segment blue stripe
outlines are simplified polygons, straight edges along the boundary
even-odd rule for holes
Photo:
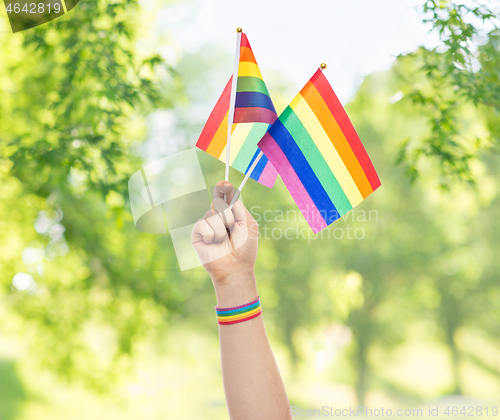
[[[278,118],[268,131],[285,155],[293,168],[304,187],[321,214],[328,226],[340,217],[339,213],[322,185],[298,146],[291,135],[281,121]]]
[[[252,158],[245,171],[245,175],[246,174],[251,166],[255,160],[259,152],[259,149],[257,149],[257,150],[254,154]]]
[[[274,106],[270,97],[266,95],[259,92],[237,92],[236,95],[235,108],[246,108],[250,107],[263,108],[268,109],[275,112]]]
[[[263,155],[259,162],[254,170],[251,175],[251,178],[258,181],[262,174],[268,162],[268,158]]]
[[[241,312],[247,312],[252,310],[260,306],[260,300],[253,305],[233,310],[221,310],[219,309],[216,311],[218,315],[224,315],[233,314]]]
[[[250,178],[255,180],[258,181],[268,161],[267,156],[263,155],[257,164],[252,173],[250,176]],[[245,175],[246,174],[252,165],[259,154],[261,149],[257,149],[250,163],[247,167],[245,171]]]

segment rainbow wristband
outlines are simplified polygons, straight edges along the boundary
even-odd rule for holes
[[[220,325],[227,325],[239,323],[247,321],[257,317],[262,313],[262,310],[260,300],[260,296],[255,301],[242,305],[230,308],[221,308],[215,307],[216,311],[217,318]]]

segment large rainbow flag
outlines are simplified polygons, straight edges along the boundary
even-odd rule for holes
[[[345,111],[321,69],[319,69],[272,126],[258,145],[277,170],[298,206],[315,234],[327,227],[362,201],[381,185],[379,178],[366,151]]]
[[[265,83],[246,35],[242,33],[239,51],[237,79],[232,128],[230,152],[230,166],[246,175],[260,151],[257,144],[265,134],[270,126],[277,118],[276,112]],[[233,76],[231,77],[211,114],[195,146],[226,163],[227,131],[231,101],[231,92]],[[277,177],[277,171],[266,157],[262,157],[251,174],[251,178],[266,186],[272,188]]]

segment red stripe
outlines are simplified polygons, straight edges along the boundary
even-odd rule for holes
[[[204,151],[206,151],[221,124],[222,123],[229,108],[232,78],[231,76],[222,94],[209,117],[199,138],[196,144],[197,147]]]
[[[241,309],[245,307],[250,306],[255,304],[260,300],[260,296],[257,296],[259,297],[255,300],[249,303],[233,307],[223,308],[219,308],[217,305],[215,308],[217,312],[230,311]]]
[[[259,122],[263,123],[272,124],[276,121],[277,117],[275,112],[265,108],[250,107],[246,108],[236,108],[234,116],[234,123],[250,123]]]
[[[223,322],[219,321],[219,324],[222,325],[227,325],[239,323],[253,319],[262,314],[262,310],[257,313],[247,318],[242,319],[233,321],[225,322]]]
[[[380,180],[366,151],[346,112],[325,76],[324,77],[323,70],[319,69],[311,79],[312,82],[321,95],[345,136],[348,142],[360,164],[373,190],[377,189],[381,184]]]
[[[251,47],[249,43],[248,39],[245,33],[242,33],[241,40],[240,48],[241,47],[246,47],[251,49]]]

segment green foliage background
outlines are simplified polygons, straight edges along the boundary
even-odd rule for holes
[[[0,37],[0,415],[1,419],[160,418],[226,418],[218,355],[217,329],[213,317],[214,298],[211,283],[202,268],[180,273],[169,236],[145,234],[135,230],[128,201],[127,180],[146,160],[161,156],[149,136],[155,118],[172,120],[177,151],[192,147],[224,80],[220,68],[230,68],[231,59],[213,47],[183,55],[175,65],[138,47],[137,40],[145,28],[132,22],[149,15],[133,0],[106,2],[83,0],[71,15],[17,36]],[[367,76],[347,109],[382,179],[383,187],[321,237],[310,236],[281,180],[271,191],[251,182],[244,191],[245,202],[262,226],[257,273],[269,333],[293,404],[304,407],[352,403],[397,406],[418,405],[453,393],[494,400],[500,393],[498,251],[500,247],[498,208],[500,204],[498,143],[500,136],[500,49],[499,16],[482,6],[467,7],[448,1],[424,1],[421,15],[440,33],[442,44],[434,50],[423,48],[397,58],[392,70]],[[280,110],[294,94],[278,72],[267,81]],[[223,165],[200,153],[209,186],[223,176]],[[15,291],[11,281],[18,272],[30,273],[37,284],[27,292]],[[277,235],[286,228],[305,233],[293,241]],[[362,234],[363,240],[349,239],[346,232]],[[193,105],[203,105],[204,112],[193,115]],[[242,177],[233,172],[230,178],[237,183]]]

